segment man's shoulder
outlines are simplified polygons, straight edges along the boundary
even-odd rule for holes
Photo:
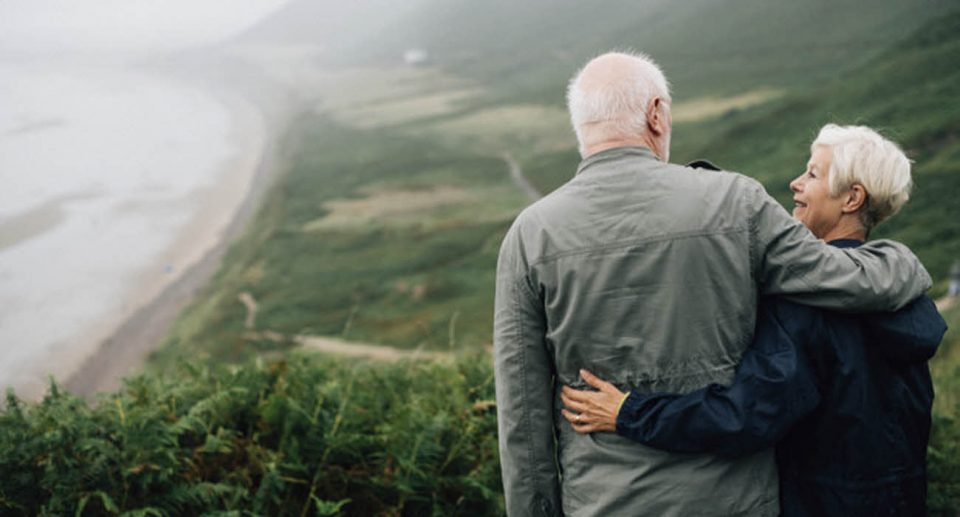
[[[723,191],[732,190],[750,194],[760,191],[765,192],[764,188],[756,179],[739,172],[718,166],[708,160],[698,159],[684,165],[671,163],[661,163],[660,167],[666,172],[675,177],[685,186],[690,185],[699,185],[709,192],[719,189]]]
[[[578,200],[583,199],[576,195],[577,186],[571,180],[545,195],[524,208],[517,216],[514,221],[514,226],[526,228],[537,228],[543,226],[546,221],[555,220],[557,216],[567,213],[571,210],[572,206],[578,204]]]
[[[706,160],[696,160],[687,164],[683,168],[693,172],[695,174],[711,181],[726,182],[731,184],[735,187],[747,191],[765,191],[763,186],[758,180],[739,172],[721,168]]]
[[[601,211],[631,206],[640,206],[649,200],[650,189],[663,189],[663,199],[670,199],[673,207],[681,212],[699,206],[725,215],[719,219],[737,219],[748,215],[746,207],[753,204],[759,193],[765,193],[762,186],[754,179],[734,171],[724,170],[718,167],[700,168],[649,160],[638,160],[638,169],[634,171],[621,171],[608,176],[592,174],[585,176],[579,175],[523,209],[513,221],[508,239],[517,245],[546,250],[541,244],[553,243],[552,234],[568,235],[584,229]],[[660,178],[649,183],[644,181],[623,181],[630,174],[637,174],[638,179],[649,173]],[[598,188],[598,182],[613,181],[614,188]],[[631,196],[646,197],[646,201],[635,203]]]

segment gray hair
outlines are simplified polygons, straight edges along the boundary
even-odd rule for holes
[[[570,81],[567,91],[567,102],[571,122],[582,151],[585,143],[585,130],[600,131],[599,137],[633,137],[645,133],[646,119],[645,111],[650,101],[657,96],[669,102],[669,85],[662,71],[650,57],[640,53],[626,52],[610,52],[597,57],[586,64]],[[585,84],[584,78],[589,77],[593,66],[609,65],[610,60],[620,61],[618,73],[600,84]]]
[[[911,163],[897,144],[884,138],[867,126],[842,126],[827,124],[821,130],[811,146],[811,152],[818,146],[829,146],[833,152],[829,175],[829,192],[831,196],[837,196],[855,184],[862,185],[867,194],[867,200],[860,212],[862,222],[868,231],[880,222],[896,214],[908,200],[912,186]]]

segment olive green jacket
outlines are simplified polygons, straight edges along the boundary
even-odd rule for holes
[[[647,148],[625,146],[585,158],[573,180],[520,213],[502,243],[497,271],[494,335],[494,353],[501,464],[509,515],[685,516],[777,515],[778,483],[772,451],[735,459],[706,454],[672,454],[642,446],[612,433],[576,434],[560,414],[559,386],[584,387],[577,370],[585,367],[624,390],[687,392],[714,382],[728,382],[753,333],[758,294],[783,294],[796,301],[825,308],[855,311],[894,310],[926,291],[932,283],[925,269],[906,247],[891,241],[875,241],[854,250],[828,246],[790,216],[756,181],[736,173],[691,169],[658,161]]]

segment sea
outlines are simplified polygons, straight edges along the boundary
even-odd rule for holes
[[[45,389],[51,375],[61,381],[89,357],[123,321],[211,248],[244,198],[263,139],[263,128],[252,115],[256,110],[242,100],[186,80],[141,70],[107,66],[72,66],[0,61],[0,389],[13,386],[19,393],[35,397]]]

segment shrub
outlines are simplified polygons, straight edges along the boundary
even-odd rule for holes
[[[10,393],[0,419],[0,515],[197,515],[207,513],[230,515],[441,515],[502,513],[492,374],[486,359],[368,365],[314,357],[294,356],[285,361],[248,363],[240,367],[198,368],[185,365],[172,377],[143,376],[130,379],[119,393],[105,396],[94,407],[52,385],[47,396],[38,404],[25,404]]]

